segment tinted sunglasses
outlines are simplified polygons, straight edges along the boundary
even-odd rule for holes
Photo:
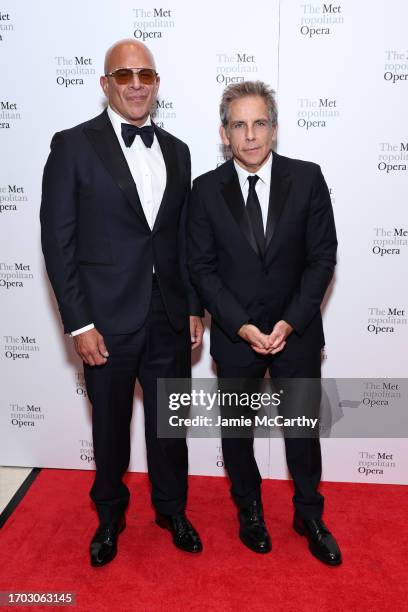
[[[113,77],[117,84],[121,85],[130,84],[133,80],[133,75],[137,73],[139,80],[142,84],[149,85],[153,84],[156,80],[158,73],[154,69],[150,68],[119,68],[110,73],[104,75],[107,77]]]

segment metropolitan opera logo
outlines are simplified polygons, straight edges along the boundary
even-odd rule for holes
[[[93,445],[91,441],[86,439],[81,439],[83,440],[79,440],[79,455],[81,461],[90,465],[90,467],[94,467],[94,454]]]
[[[325,128],[332,125],[332,122],[339,118],[340,114],[337,100],[325,97],[313,99],[303,97],[298,99],[297,126],[302,129],[308,130],[318,128]]]
[[[23,288],[27,283],[27,281],[31,280],[35,277],[31,271],[31,265],[20,262],[18,263],[14,263],[0,262],[0,289],[9,290]]]
[[[408,80],[408,51],[386,50],[385,53],[385,60],[383,78],[387,83],[396,84],[400,84],[403,82]]]
[[[395,461],[395,453],[386,452],[381,450],[376,452],[363,451],[359,451],[358,454],[357,470],[358,474],[363,475],[366,477],[375,476],[382,476],[390,470],[395,469],[397,465]]]
[[[83,372],[76,372],[75,375],[75,391],[77,396],[82,397],[87,397],[87,393],[86,388],[84,376]]]
[[[14,122],[18,121],[22,119],[21,112],[20,114],[18,103],[14,101],[6,100],[0,100],[0,129],[8,129],[13,128]]]
[[[3,335],[2,348],[2,354],[3,358],[16,362],[23,360],[27,360],[32,358],[34,354],[39,352],[40,348],[37,339],[34,337],[26,335],[17,336],[9,335]]]
[[[371,334],[377,335],[387,333],[385,334],[394,333],[401,326],[406,326],[407,324],[406,310],[398,307],[368,307],[368,320],[366,329]]]
[[[10,409],[10,422],[12,426],[21,430],[22,429],[33,428],[44,422],[45,418],[42,407],[40,405],[30,404],[24,404],[13,403],[9,405]]]
[[[54,59],[55,63],[56,81],[57,85],[63,87],[81,86],[86,84],[88,76],[97,74],[93,66],[93,58],[81,55],[79,56],[70,57],[62,56],[55,56]]]
[[[375,415],[380,418],[385,412],[391,409],[396,413],[398,419],[400,414],[405,414],[405,407],[407,395],[407,387],[405,379],[377,379],[379,378],[371,379],[363,378],[361,379],[337,379],[336,387],[341,386],[339,383],[343,383],[343,390],[338,402],[339,407],[343,410],[348,409],[356,410],[366,408],[372,409],[372,414],[368,423],[366,423],[364,429],[372,435],[369,437],[384,437],[384,432],[381,428],[383,427],[380,421],[375,419]],[[347,424],[349,437],[354,437],[356,429],[360,424],[358,420],[359,413],[355,412],[354,416],[351,412],[348,416],[349,420]],[[405,433],[399,425],[399,430],[392,432],[392,436],[400,436]],[[366,419],[366,413],[361,410],[361,418]]]
[[[367,406],[371,408],[379,408],[383,407],[390,408],[397,403],[403,398],[401,390],[401,381],[389,379],[385,380],[377,379],[365,379],[361,381],[363,385],[362,394],[358,405]]]
[[[327,36],[333,34],[337,31],[339,26],[344,23],[343,10],[341,4],[327,3],[314,4],[308,3],[304,3],[299,5],[300,15],[300,19],[299,32],[302,37],[310,39],[318,37]]]
[[[152,39],[162,39],[167,31],[175,28],[174,9],[158,7],[160,8],[133,8],[133,34],[134,38],[145,43]]]
[[[371,247],[371,250],[374,255],[385,256],[396,256],[406,252],[406,248],[408,244],[408,230],[403,227],[386,228],[384,227],[374,227],[374,236]]]
[[[7,184],[7,185],[0,186],[0,214],[6,212],[13,212],[18,210],[20,203],[29,201],[25,193],[25,188],[21,186]]]
[[[168,126],[171,121],[177,118],[177,114],[175,108],[174,102],[166,98],[158,98],[155,111],[153,115],[154,121],[158,126],[164,129],[168,129],[172,130]]]
[[[10,13],[3,13],[5,12],[0,11],[0,43],[6,40],[10,32],[14,31],[14,27]]]
[[[216,462],[216,466],[219,468],[223,468],[224,467],[224,463],[222,451],[222,447],[221,446],[217,446]]]
[[[253,80],[257,78],[256,74],[259,70],[254,53],[243,50],[239,52],[230,53],[224,52],[216,54],[216,74],[215,78],[216,82],[224,87],[232,83],[242,82],[248,80]]]
[[[384,174],[393,174],[408,170],[406,163],[408,160],[408,142],[391,143],[389,142],[379,142],[380,151],[378,158],[377,170]]]

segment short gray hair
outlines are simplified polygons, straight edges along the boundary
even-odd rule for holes
[[[259,81],[245,81],[238,83],[231,84],[224,89],[220,105],[220,114],[221,122],[224,127],[228,126],[229,116],[229,108],[232,101],[239,98],[249,96],[259,96],[263,98],[267,106],[270,120],[273,124],[277,124],[277,107],[275,97],[275,91],[263,82],[258,80]]]

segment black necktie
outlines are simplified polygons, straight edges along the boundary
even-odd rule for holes
[[[140,136],[143,142],[146,147],[150,148],[152,145],[154,137],[154,129],[153,125],[148,125],[141,128],[132,124],[122,123],[121,128],[122,137],[125,143],[126,147],[130,147],[134,140],[137,135],[141,135]]]
[[[262,215],[260,203],[255,188],[256,183],[259,178],[258,174],[252,176],[248,176],[249,190],[246,205],[246,209],[248,214],[260,255],[263,256],[265,248],[265,239]]]

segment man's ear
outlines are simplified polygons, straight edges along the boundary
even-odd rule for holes
[[[230,141],[228,137],[227,133],[223,125],[221,125],[219,130],[220,136],[224,145],[229,146],[230,146]]]
[[[106,97],[108,97],[108,89],[109,91],[108,78],[105,76],[101,76],[100,79],[100,84],[103,91]]]
[[[156,77],[155,90],[155,96],[157,97],[160,85],[160,76],[158,76]]]

